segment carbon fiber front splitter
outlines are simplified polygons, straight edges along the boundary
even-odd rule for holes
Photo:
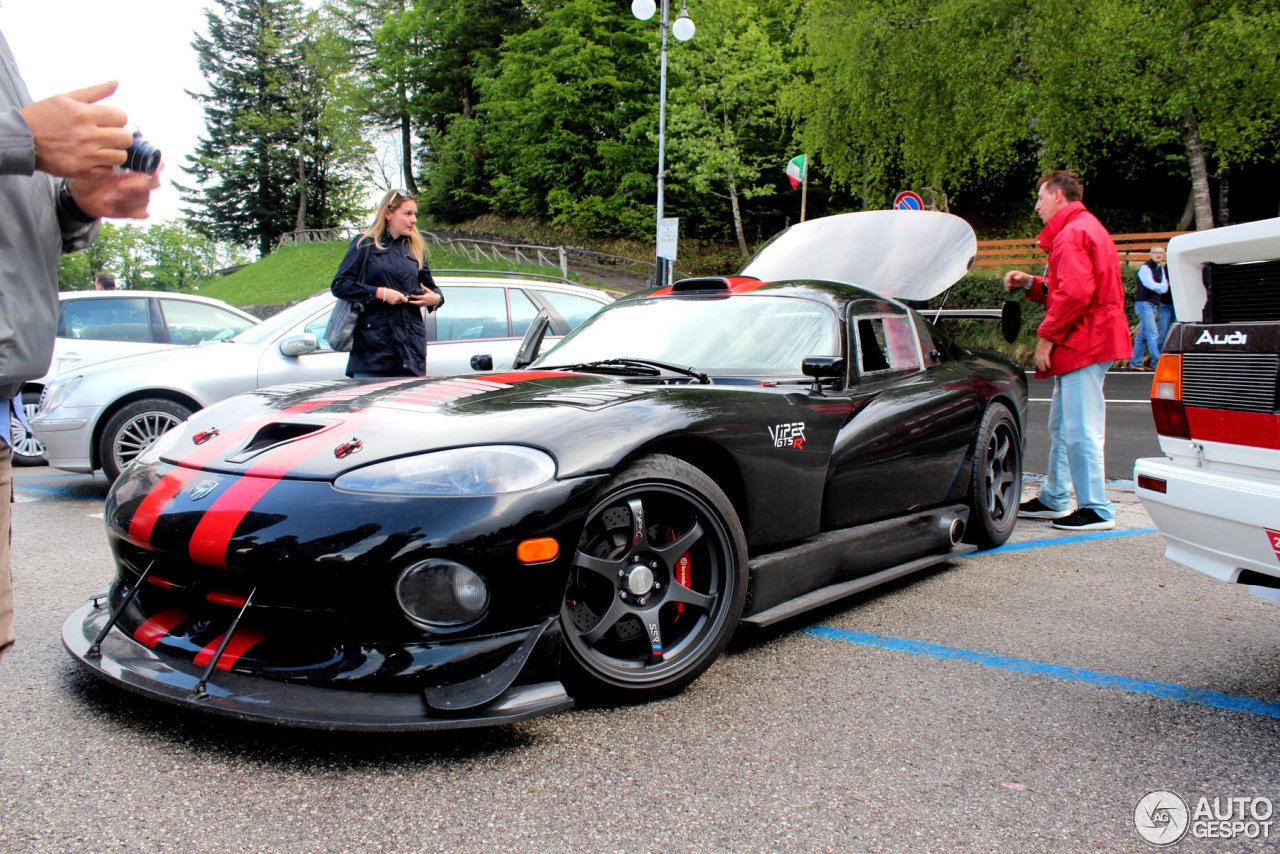
[[[209,678],[202,693],[197,691],[205,669],[188,662],[159,654],[115,629],[101,642],[100,655],[90,656],[90,648],[109,618],[109,611],[90,602],[73,612],[62,626],[64,647],[84,668],[104,679],[136,693],[192,709],[249,721],[316,729],[359,731],[403,731],[446,730],[508,724],[571,708],[573,704],[561,683],[555,681],[513,686],[482,707],[459,714],[443,714],[430,708],[423,692],[382,692],[350,691],[286,683],[219,670]]]

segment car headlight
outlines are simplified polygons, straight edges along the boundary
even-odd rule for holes
[[[83,381],[83,375],[76,375],[69,378],[51,383],[46,394],[42,399],[39,413],[51,412],[63,404]]]
[[[410,621],[422,628],[441,630],[457,629],[473,623],[483,615],[489,605],[489,591],[483,578],[471,569],[451,561],[432,559],[412,565],[401,573],[396,583],[396,596],[401,608]]]
[[[340,476],[334,483],[337,488],[356,492],[432,496],[475,496],[503,494],[533,488],[551,480],[555,474],[555,462],[548,454],[529,447],[510,445],[495,445],[444,450],[373,464]]]

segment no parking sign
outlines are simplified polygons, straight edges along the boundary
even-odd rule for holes
[[[922,210],[924,206],[922,198],[916,193],[908,190],[899,193],[895,198],[892,206],[894,210]]]

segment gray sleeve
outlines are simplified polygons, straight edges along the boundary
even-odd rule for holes
[[[29,128],[17,109],[0,112],[0,174],[21,175],[32,175],[35,169],[35,147],[33,138]]]

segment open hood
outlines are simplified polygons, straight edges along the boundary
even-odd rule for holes
[[[942,212],[893,210],[849,213],[820,218],[794,225],[774,237],[758,251],[739,274],[765,281],[792,279],[817,279],[861,286],[897,299],[927,300],[939,294],[963,277],[972,264],[977,249],[975,233],[965,220]]]

